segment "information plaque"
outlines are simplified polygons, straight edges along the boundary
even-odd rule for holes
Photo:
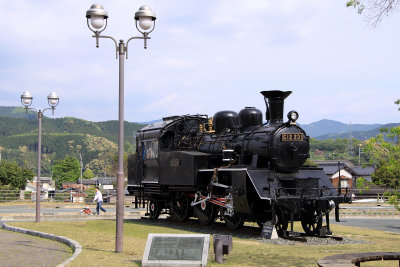
[[[142,261],[142,266],[206,266],[207,264],[210,236],[206,234],[149,234],[148,237],[145,250]]]
[[[277,239],[278,237],[275,226],[271,224],[265,223],[264,223],[262,228],[261,237],[265,238],[266,239]]]

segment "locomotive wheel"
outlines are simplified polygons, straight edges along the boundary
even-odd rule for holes
[[[240,228],[244,223],[244,220],[240,217],[238,215],[234,214],[233,216],[225,215],[223,215],[223,216],[225,223],[226,227],[233,230],[236,229]]]
[[[190,211],[189,213],[190,208],[190,204],[188,198],[186,197],[181,197],[180,199],[176,199],[173,201],[172,210],[172,218],[177,221],[182,222],[186,220],[186,219],[190,217]]]
[[[216,218],[218,214],[218,209],[212,203],[204,201],[201,204],[194,206],[194,209],[195,215],[200,223],[204,225],[207,225],[215,221]]]
[[[156,200],[152,199],[149,201],[149,205],[150,219],[152,219],[154,220],[158,218],[161,212],[161,209],[159,204]]]
[[[306,212],[302,214],[301,215],[301,223],[304,230],[307,235],[318,235],[322,226],[322,216],[321,212],[313,211],[315,212]]]

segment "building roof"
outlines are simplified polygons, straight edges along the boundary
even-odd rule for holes
[[[357,175],[358,176],[371,176],[374,171],[375,171],[375,167],[373,166],[356,166],[352,168],[353,170]]]
[[[95,185],[97,184],[97,180],[89,179],[83,179],[82,182],[82,184],[87,185]]]
[[[324,171],[327,175],[332,175],[338,172],[339,168],[339,164],[341,170],[344,169],[347,171],[349,171],[352,175],[359,176],[358,171],[357,173],[353,166],[352,168],[350,161],[345,160],[341,161],[315,161]]]
[[[52,181],[52,177],[40,177],[40,181],[43,183],[44,182],[48,183]],[[32,181],[35,182],[37,181],[37,176],[34,176]]]
[[[350,161],[346,160],[327,160],[325,161],[313,161],[317,164],[322,167],[323,165],[326,166],[330,165],[338,167],[339,162],[341,166],[346,166],[351,167],[351,165]]]
[[[98,184],[105,185],[113,185],[111,184],[116,183],[116,178],[98,178],[97,180]]]
[[[77,183],[75,182],[62,182],[62,184],[61,182],[62,186],[73,185],[77,185]]]

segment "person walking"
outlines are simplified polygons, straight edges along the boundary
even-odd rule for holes
[[[97,201],[96,211],[98,216],[99,214],[99,210],[102,210],[105,214],[106,212],[106,208],[105,210],[102,206],[103,199],[101,191],[100,191],[98,186],[96,186],[95,189],[96,189],[96,193],[93,201]]]

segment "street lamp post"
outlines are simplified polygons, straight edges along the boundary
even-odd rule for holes
[[[42,121],[43,113],[47,110],[51,109],[54,116],[54,111],[59,102],[59,96],[55,92],[51,92],[47,97],[50,108],[47,108],[43,110],[38,110],[29,107],[32,103],[33,97],[29,91],[25,91],[21,96],[21,102],[26,110],[33,110],[37,112],[38,120],[38,140],[37,169],[37,173],[36,196],[36,222],[40,222],[40,208],[41,188],[40,184],[41,170],[41,143]]]
[[[116,237],[115,252],[121,253],[123,249],[123,227],[124,205],[124,176],[123,165],[124,143],[124,61],[125,57],[128,58],[128,45],[131,40],[136,39],[144,39],[144,48],[147,49],[147,39],[150,39],[149,34],[154,30],[156,17],[155,13],[147,6],[141,6],[134,16],[136,28],[143,36],[129,38],[125,44],[123,40],[120,40],[118,44],[114,38],[110,36],[101,35],[107,26],[108,13],[100,4],[93,4],[86,13],[88,28],[95,34],[91,37],[96,38],[96,47],[99,47],[99,38],[107,38],[113,40],[115,44],[116,54],[116,58],[119,59],[119,113],[118,156],[117,187],[116,225]]]

